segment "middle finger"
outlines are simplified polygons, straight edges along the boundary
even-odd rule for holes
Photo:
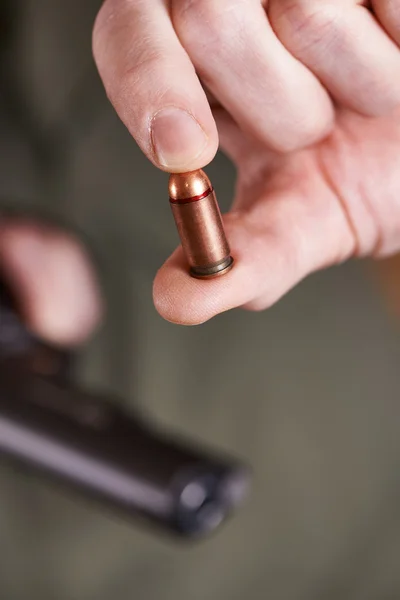
[[[275,149],[286,151],[305,146],[323,137],[330,129],[333,117],[333,109],[329,96],[315,76],[286,50],[274,33],[259,0],[172,0],[172,16],[175,29],[202,80],[242,128]]]
[[[367,3],[357,0],[268,0],[268,11],[271,22],[278,36],[288,49],[316,75],[337,101],[349,108],[367,116],[379,116],[394,109],[400,102],[400,53],[397,47],[381,27],[373,15],[367,8]]]

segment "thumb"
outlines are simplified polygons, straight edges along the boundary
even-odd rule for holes
[[[190,277],[182,249],[178,248],[157,273],[154,284],[153,292],[156,309],[167,321],[187,325],[200,324],[225,311],[238,307],[243,307],[252,310],[261,310],[269,307],[308,274],[329,265],[341,262],[350,257],[355,251],[354,237],[340,203],[328,186],[321,180],[310,182],[300,193],[296,187],[285,190],[274,191],[255,199],[245,198],[241,204],[246,206],[246,210],[235,210],[225,216],[224,221],[235,264],[233,269],[223,277],[209,280],[198,280]]]

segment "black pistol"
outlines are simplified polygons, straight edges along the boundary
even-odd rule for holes
[[[221,458],[162,431],[141,416],[123,409],[121,404],[95,393],[78,389],[71,381],[71,356],[66,352],[48,345],[31,334],[24,325],[17,308],[5,286],[0,285],[0,455],[17,461],[57,480],[138,520],[153,524],[185,538],[196,538],[214,531],[242,503],[249,486],[249,469],[234,460]]]

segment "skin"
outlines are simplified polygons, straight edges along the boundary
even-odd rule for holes
[[[166,320],[188,325],[201,323],[236,306],[258,311],[269,307],[305,276],[314,271],[359,256],[385,257],[400,250],[400,176],[398,165],[400,147],[400,0],[267,0],[105,0],[96,20],[93,35],[93,53],[108,96],[119,116],[150,161],[165,172],[185,172],[207,166],[220,146],[237,166],[237,187],[231,210],[224,218],[236,266],[227,276],[210,281],[194,280],[188,275],[181,249],[177,249],[161,268],[154,281],[154,301],[157,309]],[[84,275],[82,290],[90,288]]]
[[[98,288],[90,262],[79,241],[70,235],[53,227],[30,220],[0,217],[0,265],[1,279],[7,286],[16,300],[26,323],[29,329],[44,339],[56,345],[73,346],[80,344],[91,334],[101,318],[102,310]]]
[[[181,249],[177,250],[160,269],[154,281],[154,304],[162,316],[170,321],[187,325],[202,323],[222,312],[237,307],[258,310],[266,309],[309,273],[356,256],[384,257],[400,250],[400,174],[397,166],[400,144],[400,0],[377,0],[371,3],[348,0],[233,0],[106,0],[96,20],[93,37],[94,55],[108,95],[119,115],[148,158],[164,171],[182,172],[204,167],[221,147],[237,167],[237,188],[231,211],[224,218],[236,265],[228,275],[208,282],[189,278]]]

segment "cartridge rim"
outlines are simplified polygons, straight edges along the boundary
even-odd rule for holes
[[[191,267],[190,272],[191,276],[195,278],[202,279],[209,279],[224,275],[231,270],[234,264],[234,260],[232,256],[229,257],[220,262],[216,264],[205,267]]]

